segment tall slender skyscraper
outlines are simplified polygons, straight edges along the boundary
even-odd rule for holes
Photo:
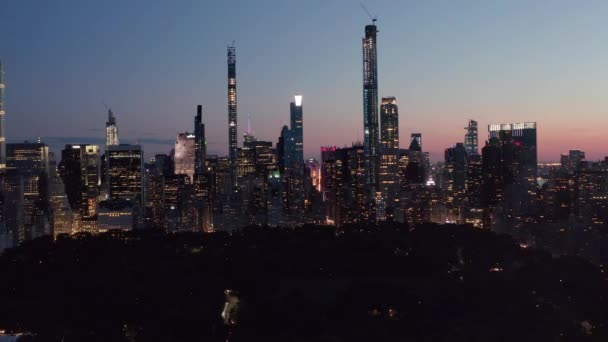
[[[209,177],[210,175],[207,171],[207,156],[205,132],[205,126],[202,120],[202,106],[198,104],[194,125],[195,147],[195,173],[194,177],[196,206],[197,210],[197,219],[195,225],[197,230],[201,230],[207,232],[213,231],[212,188],[212,183]]]
[[[469,120],[468,125],[465,129],[467,130],[465,137],[464,145],[469,156],[470,155],[479,155],[478,146],[478,122],[474,120]]]
[[[4,98],[4,91],[5,87],[3,70],[2,66],[2,62],[0,60],[0,172],[6,170],[6,147],[5,124]]]
[[[229,135],[229,150],[230,172],[231,185],[233,188],[237,186],[237,113],[236,62],[236,49],[233,42],[233,46],[228,46],[227,52],[228,74],[228,113]]]
[[[371,196],[375,196],[377,186],[379,170],[379,143],[378,120],[378,90],[377,67],[377,53],[376,42],[377,28],[375,24],[365,26],[365,36],[362,40],[363,54],[363,103],[364,125],[364,147],[367,188]]]
[[[293,162],[298,165],[302,164],[304,162],[303,151],[303,118],[302,95],[295,95],[294,98],[295,101],[290,103],[290,113],[291,127],[293,142],[293,148],[294,158]]]
[[[111,146],[118,146],[119,144],[118,128],[117,127],[116,119],[113,114],[112,110],[108,107],[108,120],[106,123],[106,150]]]
[[[206,151],[205,130],[205,126],[202,122],[202,105],[197,105],[197,113],[195,117],[194,131],[195,139],[195,174],[200,175],[206,173]]]

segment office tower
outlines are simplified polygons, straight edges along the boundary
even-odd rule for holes
[[[49,218],[50,217],[48,187],[49,163],[49,150],[47,145],[41,142],[32,143],[26,142],[6,145],[7,159],[6,169],[7,173],[5,194],[12,203],[12,209],[9,213],[11,217],[9,221],[14,224],[11,228],[12,232],[17,232],[17,241],[21,242],[43,236],[51,233]]]
[[[464,145],[468,154],[471,155],[479,155],[478,148],[478,122],[474,120],[469,120],[467,127],[465,127],[467,133],[465,134]]]
[[[312,186],[316,191],[320,192],[321,190],[321,164],[315,159],[311,158],[307,160],[307,167],[310,173],[310,177],[312,182]]]
[[[254,152],[254,169],[256,177],[262,179],[266,179],[271,171],[275,170],[277,165],[276,160],[275,153],[272,142],[256,140],[251,142],[247,143]]]
[[[365,26],[365,36],[362,40],[363,56],[363,103],[364,125],[364,140],[366,181],[370,198],[375,198],[377,187],[379,171],[379,151],[378,112],[378,88],[377,57],[376,42],[377,28],[375,24]]]
[[[195,174],[200,175],[206,173],[206,147],[205,130],[205,126],[202,121],[202,106],[198,104],[197,109],[197,113],[195,117],[194,129],[195,143]]]
[[[398,163],[399,149],[398,109],[395,97],[382,98],[382,104],[380,110],[381,119],[380,140],[381,146],[380,150],[381,154],[380,165],[380,181],[382,194],[386,205],[389,209],[395,207],[399,197],[399,168]]]
[[[284,168],[283,179],[284,185],[287,195],[286,201],[287,205],[287,216],[288,226],[292,227],[296,225],[303,224],[304,220],[305,192],[305,166],[303,156],[303,123],[302,96],[296,95],[293,102],[290,103],[290,117],[291,127],[288,129],[283,128],[279,143],[282,143],[283,153],[283,159],[280,163],[279,168]]]
[[[231,184],[232,188],[237,187],[237,107],[236,60],[236,49],[234,45],[228,47],[227,52],[228,74],[228,104],[229,144],[230,176]]]
[[[73,211],[79,213],[81,218],[92,218],[97,215],[98,199],[100,195],[101,175],[101,167],[100,148],[98,145],[78,144],[67,144],[62,152],[62,160],[59,166],[60,173],[65,189],[68,201]]]
[[[49,153],[49,198],[51,213],[51,219],[53,235],[55,238],[59,235],[64,234],[72,234],[72,229],[73,213],[69,204],[65,191],[65,187],[63,182],[57,171],[57,164],[53,153]]]
[[[291,145],[289,141],[290,137],[290,133],[287,125],[284,125],[281,130],[281,133],[278,141],[276,147],[277,162],[280,174],[283,176],[285,173],[285,167],[290,161],[289,152],[288,150]]]
[[[403,175],[405,181],[409,184],[415,183],[422,184],[426,181],[425,172],[425,156],[422,150],[422,137],[421,133],[411,133],[410,144],[408,154],[408,163],[406,167],[405,171]]]
[[[211,176],[210,199],[211,197],[213,212],[212,219],[214,231],[226,231],[230,229],[228,216],[230,212],[229,201],[227,194],[230,194],[232,190],[230,180],[230,162],[229,157],[220,157],[213,155],[209,155],[207,159],[208,170]]]
[[[66,145],[62,153],[62,157],[59,166],[59,172],[63,182],[66,195],[71,208],[75,211],[80,212],[82,205],[82,179],[81,156],[81,145]]]
[[[328,176],[331,172],[330,168],[328,164],[335,160],[335,152],[337,148],[336,146],[321,146],[321,163],[320,190],[322,193],[325,201],[325,195],[328,184]]]
[[[144,195],[144,202],[142,215],[144,220],[143,226],[147,228],[154,228],[154,203],[155,197],[154,197],[157,185],[160,180],[156,168],[156,161],[154,157],[152,157],[146,162],[144,162],[143,171]]]
[[[5,88],[3,67],[2,66],[2,61],[0,61],[0,173],[6,169],[6,146],[5,123],[5,118],[4,93]]]
[[[329,224],[336,224],[336,218],[337,214],[335,206],[338,199],[335,197],[338,189],[338,187],[335,183],[338,168],[339,168],[338,162],[336,159],[336,152],[337,148],[334,146],[321,146],[321,192],[323,200],[325,204],[326,222]]]
[[[465,197],[466,209],[464,215],[465,222],[479,228],[483,228],[483,207],[481,201],[482,183],[483,179],[482,168],[482,156],[478,154],[476,155],[469,155],[467,162],[467,170],[465,188]]]
[[[491,228],[496,221],[497,209],[503,198],[505,183],[504,179],[505,175],[505,169],[503,160],[501,143],[498,138],[490,138],[482,149],[482,173],[481,205],[484,209],[483,222],[483,228]]]
[[[115,146],[119,145],[119,139],[117,123],[112,110],[108,107],[108,120],[106,123],[106,150],[111,146]]]
[[[446,186],[445,193],[445,202],[448,212],[448,220],[451,222],[461,222],[462,220],[461,212],[464,205],[465,186],[466,180],[467,156],[467,151],[463,143],[457,143],[457,144],[445,150],[445,163],[444,165]]]
[[[190,179],[190,183],[193,184],[195,170],[196,152],[196,142],[195,135],[187,132],[185,133],[179,133],[176,138],[175,147],[174,163],[175,167],[175,174],[187,175]]]
[[[269,172],[267,183],[268,184],[266,197],[268,202],[267,209],[267,224],[272,227],[285,227],[287,224],[285,209],[285,195],[284,186],[280,172],[277,170]]]
[[[350,147],[339,148],[331,147],[322,147],[322,186],[326,205],[327,223],[339,226],[370,221],[370,217],[375,217],[375,212],[369,199],[365,169],[365,153],[364,146],[360,144],[354,144]]]
[[[212,179],[213,175],[207,172],[207,151],[205,133],[205,126],[202,120],[202,106],[198,105],[195,120],[195,126],[194,130],[195,134],[195,190],[197,213],[196,226],[198,231],[213,232],[212,215],[212,188],[213,184]]]
[[[94,217],[97,213],[98,200],[100,195],[101,178],[100,151],[100,147],[97,145],[81,145],[81,164],[83,180],[83,216],[90,217]]]
[[[133,201],[135,206],[140,208],[143,204],[143,151],[140,145],[134,145],[122,144],[117,146],[110,146],[106,154],[108,165],[109,181],[108,186],[110,199],[124,199]]]
[[[561,154],[561,163],[562,169],[564,169],[567,173],[572,174],[578,171],[580,167],[581,162],[585,160],[585,152],[578,150],[570,150],[568,154]]]
[[[410,140],[410,151],[417,151],[421,152],[422,150],[422,133],[411,133]]]
[[[575,213],[577,220],[583,224],[585,228],[605,229],[608,218],[608,162],[603,161],[594,163],[584,163],[575,176]]]
[[[283,159],[283,163],[285,174],[287,174],[294,169],[295,161],[295,148],[293,132],[294,131],[286,127],[285,125],[281,133],[281,138],[283,138],[283,153],[284,157]]]
[[[532,122],[494,125],[489,125],[489,137],[499,139],[502,150],[502,160],[503,164],[507,169],[506,173],[508,177],[504,179],[505,189],[503,200],[503,207],[505,216],[520,223],[527,218],[533,217],[536,209],[536,198],[538,189],[537,182],[537,134],[536,123]]]
[[[292,161],[298,165],[304,163],[303,150],[303,118],[302,95],[294,95],[294,102],[290,102],[290,115],[291,127],[293,143],[293,154],[294,160]]]
[[[246,148],[237,148],[237,162],[238,166],[237,173],[237,178],[239,178],[239,184],[241,178],[254,173],[254,151],[249,148],[245,147]]]

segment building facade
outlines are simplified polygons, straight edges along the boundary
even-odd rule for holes
[[[228,140],[230,167],[230,178],[233,188],[237,186],[237,151],[238,145],[237,138],[237,90],[236,67],[236,47],[233,45],[228,47],[227,53],[228,73],[228,134],[229,142]]]
[[[379,172],[379,147],[378,114],[378,82],[377,59],[377,26],[374,24],[365,26],[365,36],[362,40],[363,58],[363,106],[364,138],[365,162],[366,180],[369,198],[374,199],[376,195]]]
[[[188,132],[177,134],[174,150],[175,152],[174,156],[175,174],[188,175],[191,184],[193,183],[195,171],[196,153],[196,142],[195,135]]]
[[[129,145],[124,144],[116,146],[110,146],[107,152],[109,182],[108,186],[109,192],[109,199],[123,199],[133,201],[136,206],[142,207],[144,203],[143,178],[143,151],[140,145]]]
[[[399,154],[399,132],[398,109],[395,97],[382,98],[382,104],[380,108],[381,124],[380,134],[381,138],[380,177],[380,189],[388,211],[398,206],[399,194],[399,168],[398,164]]]

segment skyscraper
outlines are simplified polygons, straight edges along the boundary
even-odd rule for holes
[[[117,146],[110,146],[106,153],[106,157],[108,161],[109,185],[109,199],[124,199],[137,202],[136,206],[143,207],[143,151],[140,145],[130,145],[122,144]]]
[[[490,139],[497,139],[501,154],[501,161],[503,170],[503,177],[504,191],[502,205],[503,214],[510,219],[515,219],[515,224],[520,223],[528,217],[533,217],[535,213],[538,186],[537,181],[537,139],[536,122],[523,122],[510,124],[494,124],[488,126]],[[485,158],[482,163],[486,163]]]
[[[467,127],[465,127],[467,133],[465,134],[464,145],[469,156],[470,155],[479,155],[478,146],[478,125],[477,121],[473,120],[469,120]]]
[[[294,95],[294,102],[290,102],[290,115],[291,127],[293,143],[293,148],[294,158],[293,162],[297,164],[301,164],[304,162],[303,151],[303,119],[302,96],[300,95]]]
[[[405,171],[405,179],[407,183],[412,183],[421,184],[426,181],[425,172],[426,174],[425,163],[425,157],[422,151],[422,133],[413,133],[411,134],[409,150],[408,161]]]
[[[9,220],[12,224],[11,230],[17,233],[17,241],[23,241],[50,234],[49,217],[48,179],[49,171],[49,149],[47,145],[41,142],[31,143],[27,141],[23,143],[13,143],[7,145],[7,176],[4,194],[14,205],[10,205]]]
[[[212,218],[212,185],[211,176],[207,171],[207,154],[205,132],[205,126],[202,120],[202,105],[197,105],[197,113],[195,117],[194,129],[195,143],[195,173],[194,177],[196,205],[197,211],[196,229],[208,232],[213,231]]]
[[[6,147],[5,124],[5,120],[4,99],[4,91],[5,87],[4,80],[4,75],[2,66],[2,62],[0,60],[0,172],[6,170]]]
[[[465,190],[465,200],[466,206],[464,214],[464,218],[466,223],[474,225],[476,227],[483,227],[483,212],[484,210],[481,202],[483,174],[482,171],[482,158],[479,154],[476,155],[467,155],[467,164]]]
[[[68,200],[74,212],[79,212],[81,218],[92,218],[97,214],[98,200],[100,193],[101,176],[100,161],[100,148],[98,145],[76,144],[67,144],[62,152],[62,160],[59,166],[61,178],[62,178]]]
[[[382,98],[382,103],[380,111],[381,119],[381,126],[380,133],[381,137],[380,181],[380,186],[387,208],[395,207],[395,202],[399,196],[399,168],[398,164],[399,150],[398,108],[395,97]]]
[[[115,146],[119,145],[119,141],[118,130],[116,120],[113,113],[111,109],[108,109],[108,120],[106,123],[106,150],[111,146]]]
[[[462,208],[464,205],[464,199],[466,183],[467,153],[464,143],[457,143],[457,144],[445,150],[445,171],[446,184],[445,195],[446,195],[445,202],[448,207],[448,219],[452,222],[459,222],[463,219]]]
[[[568,154],[561,154],[561,165],[563,170],[570,174],[572,174],[579,170],[581,162],[585,160],[585,152],[580,150],[570,150]]]
[[[378,88],[377,65],[377,55],[376,42],[377,28],[375,24],[365,26],[365,36],[362,40],[363,56],[363,103],[364,125],[364,141],[366,182],[370,198],[374,198],[378,181],[379,167],[379,145],[378,118]]]
[[[53,235],[56,237],[61,234],[72,234],[72,228],[73,214],[67,199],[63,182],[57,173],[57,163],[53,152],[49,152],[49,159],[48,192],[49,196],[50,218]]]
[[[194,131],[195,141],[195,174],[200,175],[206,173],[206,151],[205,126],[202,122],[202,106],[198,104],[197,109],[197,113],[195,117]]]
[[[196,165],[195,166],[196,152],[196,140],[193,134],[187,132],[178,134],[175,144],[175,153],[174,158],[175,174],[180,174],[187,175],[190,179],[190,184],[193,184]]]
[[[420,133],[411,133],[410,142],[410,148],[408,148],[412,151],[422,151],[422,134]]]
[[[290,132],[288,126],[284,125],[281,130],[280,136],[276,146],[277,162],[279,171],[282,176],[286,175],[285,174],[285,166],[290,163],[289,149],[290,145],[289,142],[290,136]]]
[[[506,143],[511,142],[520,150],[516,160],[519,168],[517,176],[521,177],[522,181],[526,182],[527,186],[534,187],[536,183],[537,169],[537,128],[535,122],[521,122],[523,123],[503,124],[498,124],[489,125],[489,138],[495,137],[499,139],[503,145]]]
[[[228,113],[229,135],[229,149],[230,175],[231,185],[233,188],[237,186],[237,128],[237,99],[236,76],[236,49],[233,42],[233,46],[228,46],[227,52],[228,74]]]

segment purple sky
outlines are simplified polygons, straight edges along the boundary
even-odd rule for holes
[[[67,143],[103,142],[106,113],[101,101],[109,103],[116,113],[122,141],[141,142],[148,156],[169,151],[177,133],[192,130],[196,104],[203,104],[210,152],[224,154],[227,150],[226,46],[235,39],[237,48],[239,131],[246,131],[247,112],[251,112],[253,129],[258,138],[276,142],[281,126],[289,122],[289,103],[297,92],[304,96],[305,157],[318,156],[320,145],[347,145],[361,138],[363,120],[362,113],[361,37],[369,19],[356,1],[332,0],[287,1],[283,0],[235,1],[166,0],[100,1],[64,0],[47,1],[5,0],[0,11],[0,56],[6,68],[7,135],[10,142],[40,136],[54,147]],[[485,141],[487,123],[538,121],[539,160],[559,160],[559,153],[572,149],[584,149],[591,160],[607,155],[608,136],[603,132],[607,122],[608,56],[607,1],[594,1],[438,1],[367,0],[370,11],[378,15],[379,88],[381,96],[396,96],[399,106],[402,147],[408,147],[410,132],[423,132],[423,147],[436,160],[442,158],[444,148],[463,140],[465,124],[470,117],[480,121],[480,142]]]

